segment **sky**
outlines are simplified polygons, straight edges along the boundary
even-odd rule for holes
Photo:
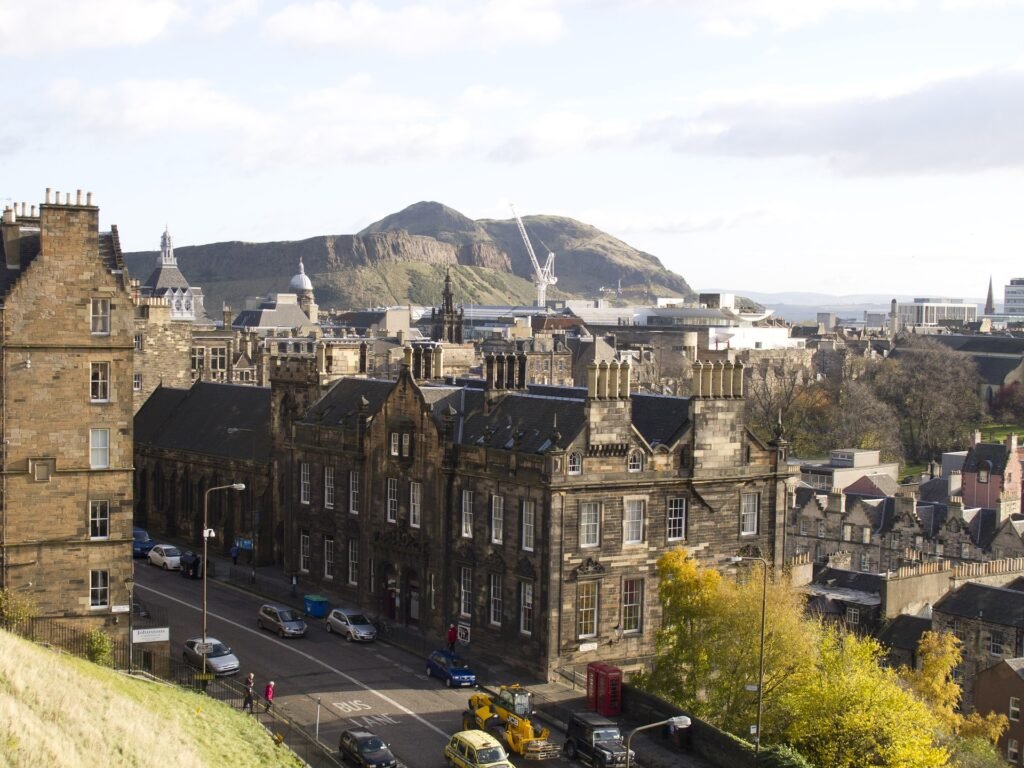
[[[697,289],[981,297],[993,277],[997,303],[1009,278],[1024,276],[1024,0],[209,0],[0,0],[0,64],[3,68],[4,116],[0,123],[0,202],[40,204],[47,189],[93,191],[104,229],[116,223],[124,251],[157,249],[166,225],[177,247],[230,240],[260,242],[349,233],[421,200],[439,201],[474,219],[541,213],[578,218],[654,255]]]

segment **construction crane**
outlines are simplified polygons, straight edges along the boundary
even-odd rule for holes
[[[558,281],[554,274],[554,266],[555,254],[549,251],[544,266],[540,266],[524,225],[514,206],[510,204],[514,216],[518,225],[519,230],[529,255],[534,272],[534,282],[537,292],[536,305],[542,308],[546,306],[546,295],[547,287],[555,285]]]

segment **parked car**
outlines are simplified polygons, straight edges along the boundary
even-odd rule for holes
[[[219,676],[236,674],[240,667],[240,662],[229,647],[214,637],[207,636],[206,643],[212,648],[206,655],[206,666],[208,671]],[[198,649],[203,641],[201,637],[195,637],[186,641],[184,646],[183,657],[185,661],[199,669],[203,668],[203,655]]]
[[[159,566],[166,570],[178,570],[180,567],[180,552],[175,546],[164,544],[157,544],[151,548],[148,554],[148,559],[151,565]]]
[[[444,650],[436,650],[428,657],[426,665],[426,676],[442,679],[447,687],[476,686],[476,675],[470,668],[466,661],[452,651]]]
[[[363,768],[404,768],[404,764],[397,759],[386,744],[377,736],[370,731],[362,730],[344,730],[340,736],[339,741],[339,751],[342,761]]]
[[[343,635],[348,642],[355,641],[369,642],[376,639],[377,633],[376,628],[368,618],[358,611],[340,608],[336,608],[331,610],[324,622],[324,627],[328,633],[338,633]]]
[[[301,637],[305,635],[307,630],[307,625],[298,613],[290,608],[271,604],[263,604],[258,611],[257,626],[275,632],[282,638],[287,637]]]
[[[134,558],[142,558],[147,557],[151,549],[155,546],[155,542],[151,539],[148,533],[145,529],[138,527],[133,527],[133,536],[132,553]]]
[[[596,768],[607,768],[611,766],[626,766],[627,752],[618,724],[595,712],[582,711],[571,714],[566,731],[566,739],[563,749],[566,756],[572,760],[578,760]],[[629,749],[630,762],[634,762],[635,754]]]
[[[491,735],[481,730],[466,730],[453,734],[444,748],[443,755],[449,766],[457,766],[457,768],[513,768],[501,743]]]
[[[186,551],[181,554],[180,561],[181,572],[182,576],[197,579],[202,578],[203,564],[203,560],[201,555],[192,551]]]

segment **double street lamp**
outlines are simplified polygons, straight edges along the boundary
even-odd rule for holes
[[[207,641],[207,604],[208,540],[213,536],[213,531],[209,527],[208,516],[209,496],[213,491],[228,490],[243,491],[246,487],[244,483],[237,482],[232,484],[213,487],[206,490],[204,495],[202,536],[203,540],[202,569],[202,627],[203,667],[202,671],[205,677],[207,669],[207,656],[208,652]]]
[[[759,668],[757,690],[757,706],[754,743],[755,757],[755,765],[758,765],[759,751],[761,740],[761,724],[764,674],[766,624],[767,585],[768,579],[768,563],[765,558],[756,556],[738,556],[730,558],[730,562],[735,563],[746,561],[750,562],[755,561],[760,563],[763,567],[760,645]]]

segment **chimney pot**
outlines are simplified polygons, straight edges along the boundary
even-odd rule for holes
[[[76,190],[76,206],[81,206],[82,195],[82,191],[83,190],[80,189]]]
[[[47,187],[45,191],[45,202],[46,204],[50,204],[51,200],[51,188]]]
[[[87,192],[86,201],[86,205],[91,206],[92,206],[92,192],[90,191],[91,192]]]

